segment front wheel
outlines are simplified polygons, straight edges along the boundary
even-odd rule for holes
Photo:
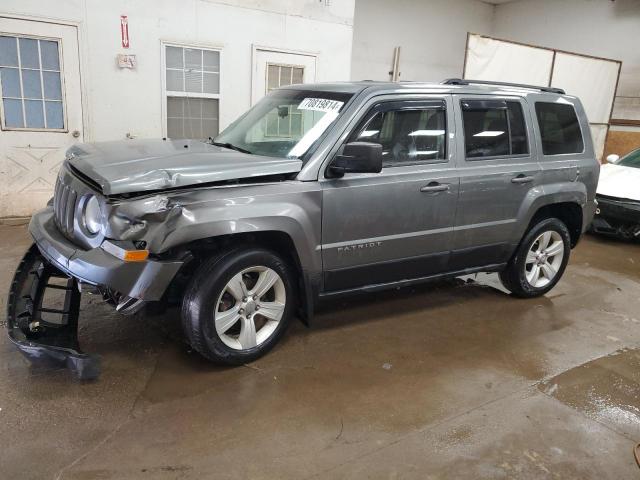
[[[243,364],[255,360],[271,349],[284,334],[295,308],[295,290],[291,270],[285,261],[273,252],[258,248],[245,248],[228,251],[207,261],[197,270],[186,291],[182,307],[183,328],[188,339],[194,349],[207,358],[218,363],[233,365]]]
[[[504,286],[517,297],[528,298],[544,295],[555,286],[563,274],[569,259],[570,251],[570,236],[566,225],[556,217],[542,220],[531,228],[526,234],[516,252],[505,269],[500,274],[500,278]]]

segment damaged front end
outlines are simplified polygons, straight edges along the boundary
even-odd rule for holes
[[[256,193],[277,195],[272,208],[291,208],[273,183],[286,181],[288,177],[277,171],[271,175],[168,188],[157,191],[148,190],[106,194],[102,186],[66,161],[59,172],[53,199],[46,208],[34,214],[29,224],[29,231],[35,243],[27,252],[15,274],[9,298],[7,325],[10,339],[30,361],[71,369],[82,380],[99,376],[99,358],[81,351],[77,335],[81,293],[79,287],[97,292],[121,314],[134,314],[145,305],[158,306],[177,298],[187,276],[183,267],[194,265],[192,250],[215,248],[212,238],[223,238],[233,234],[272,230],[285,230],[291,220],[281,215],[263,215],[257,219],[245,214],[254,202]],[[308,195],[311,207],[317,208],[317,192],[306,192],[307,185],[292,183],[290,189],[297,202],[306,199],[297,192]],[[53,289],[64,297],[53,306],[43,301]],[[251,191],[229,198],[229,188],[251,185]],[[292,168],[301,169],[298,161]]]
[[[103,240],[99,247],[84,249],[76,244],[60,231],[53,206],[34,214],[29,225],[29,231],[35,242],[26,253],[16,271],[10,290],[7,314],[7,326],[10,339],[32,363],[69,368],[79,379],[91,379],[99,376],[99,362],[96,356],[86,354],[80,349],[77,335],[81,294],[80,289],[100,293],[107,302],[113,304],[118,312],[124,314],[133,314],[147,302],[159,301],[174,277],[183,264],[181,260],[153,258],[132,259],[130,255],[140,253],[132,242]]]
[[[80,349],[77,336],[81,294],[79,290],[77,280],[66,275],[46,260],[35,244],[30,247],[17,268],[10,289],[7,313],[7,325],[9,338],[28,359],[34,364],[51,367],[67,367],[81,380],[95,379],[100,373],[100,363],[98,357],[83,353]],[[49,289],[63,292],[63,301],[54,307],[42,304]]]

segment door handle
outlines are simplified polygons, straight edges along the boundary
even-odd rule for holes
[[[448,191],[450,187],[449,186],[448,184],[441,184],[437,182],[430,182],[430,183],[420,188],[420,192],[428,193],[432,193]]]
[[[517,184],[523,184],[532,182],[535,178],[531,176],[526,176],[521,174],[511,179],[511,182]]]

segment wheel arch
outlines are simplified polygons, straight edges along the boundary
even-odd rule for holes
[[[581,207],[578,203],[572,202],[560,202],[558,203],[548,204],[541,207],[536,211],[528,225],[527,231],[534,225],[546,218],[557,218],[564,223],[569,231],[570,237],[571,249],[576,246],[582,234],[583,218],[583,212]]]
[[[518,245],[526,233],[541,219],[555,217],[563,221],[569,230],[572,248],[576,246],[584,230],[584,208],[587,203],[587,192],[584,183],[567,182],[548,185],[531,189],[521,207],[519,218],[521,219],[514,244]]]
[[[312,273],[303,262],[293,238],[288,232],[280,230],[261,230],[222,234],[211,237],[200,238],[175,248],[171,254],[185,256],[189,259],[185,264],[172,287],[181,290],[193,274],[198,265],[205,259],[224,249],[236,248],[242,246],[247,248],[258,247],[270,250],[282,257],[292,269],[297,280],[296,287],[299,293],[298,310],[303,321],[308,324],[313,314],[316,293],[318,289],[314,282]]]

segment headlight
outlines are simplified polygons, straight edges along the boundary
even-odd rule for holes
[[[92,195],[85,203],[84,210],[83,219],[85,227],[90,234],[94,235],[100,232],[102,225],[102,213],[100,207],[99,201],[96,197]]]

